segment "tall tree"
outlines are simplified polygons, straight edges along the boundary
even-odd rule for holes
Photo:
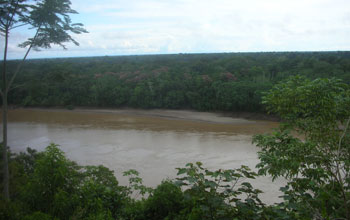
[[[41,48],[49,48],[53,45],[58,45],[66,49],[65,43],[72,42],[76,45],[80,44],[71,37],[70,33],[78,34],[87,32],[81,23],[72,23],[69,15],[78,13],[70,8],[71,2],[68,0],[0,0],[0,32],[4,39],[4,47],[3,64],[1,93],[2,99],[3,141],[3,177],[4,197],[9,200],[9,177],[7,151],[7,113],[8,93],[16,76],[19,72],[31,49],[38,50]],[[26,49],[23,59],[19,63],[15,71],[10,74],[7,70],[6,66],[7,62],[8,47],[11,31],[17,28],[26,28],[34,30],[34,36],[28,39],[18,46]]]
[[[299,214],[298,219],[350,219],[350,132],[349,128],[350,122],[350,86],[336,79],[317,79],[312,81],[299,76],[292,77],[287,81],[275,85],[263,99],[269,111],[277,114],[284,120],[279,129],[270,135],[261,135],[255,136],[254,141],[261,149],[259,156],[261,163],[257,165],[262,173],[270,173],[274,178],[282,176],[288,179],[288,185],[282,188],[287,209]]]

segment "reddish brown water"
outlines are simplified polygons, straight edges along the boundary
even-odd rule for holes
[[[187,111],[169,111],[155,110],[149,111],[127,110],[79,110],[75,111],[21,109],[9,111],[9,145],[14,152],[24,151],[28,147],[44,150],[47,145],[52,142],[60,145],[62,150],[66,153],[67,157],[83,165],[95,165],[102,164],[114,170],[117,177],[121,184],[126,184],[126,179],[122,177],[122,172],[132,168],[139,171],[146,185],[155,186],[166,178],[174,178],[176,173],[175,167],[183,167],[186,163],[200,161],[208,168],[213,169],[223,168],[228,169],[237,168],[244,164],[254,168],[258,162],[257,149],[251,142],[252,135],[260,133],[268,132],[278,125],[276,122],[262,121],[255,121],[225,117],[210,113],[202,113]],[[274,202],[279,194],[278,189],[282,182],[272,183],[269,177],[262,177],[252,183],[267,193],[262,197],[269,203]]]

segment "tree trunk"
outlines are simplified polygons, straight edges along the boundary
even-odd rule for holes
[[[3,191],[5,199],[9,200],[9,174],[8,165],[7,146],[7,92],[5,91],[2,98],[3,103],[2,110],[2,115],[3,127],[2,125],[3,133],[3,143],[2,141],[3,147],[3,156],[2,154],[3,162]]]
[[[7,123],[8,101],[8,95],[9,89],[11,86],[16,76],[20,70],[33,45],[33,43],[32,42],[28,49],[26,53],[16,70],[12,77],[10,79],[9,83],[7,83],[6,67],[7,57],[8,43],[9,31],[7,27],[5,30],[5,46],[4,51],[3,70],[2,77],[3,83],[1,91],[2,99],[3,103],[2,108],[3,130],[3,156],[2,154],[3,162],[3,184],[4,190],[3,188],[4,197],[5,199],[10,200],[9,191],[9,178],[8,159],[7,152],[8,154],[7,143]],[[35,36],[34,37],[34,41],[37,37],[40,29],[40,27],[39,27],[36,32]]]
[[[7,87],[6,68],[7,55],[8,43],[8,28],[6,28],[5,33],[5,43],[3,63],[3,71],[2,76],[3,84],[1,92],[2,98],[2,106],[3,136],[3,156],[2,154],[3,162],[3,188],[4,198],[8,200],[10,199],[9,194],[9,171],[8,167],[7,146],[7,107],[8,109],[7,102],[7,97],[8,91]]]

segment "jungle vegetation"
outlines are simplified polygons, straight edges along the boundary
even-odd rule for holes
[[[267,91],[280,81],[297,74],[304,76],[310,79],[335,77],[341,79],[346,83],[350,83],[350,52],[269,52],[265,53],[237,53],[203,54],[146,55],[138,56],[116,56],[27,60],[21,72],[14,83],[14,89],[9,94],[9,103],[18,106],[57,106],[73,108],[74,106],[150,108],[183,109],[191,109],[203,111],[238,111],[265,112],[261,102],[262,92]],[[14,60],[8,63],[8,71],[14,71],[18,61]]]

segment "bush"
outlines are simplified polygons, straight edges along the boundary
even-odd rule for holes
[[[184,200],[184,196],[181,190],[181,188],[170,181],[165,181],[158,185],[154,191],[152,195],[147,199],[145,203],[144,214],[147,219],[152,219],[156,220],[165,219],[174,219],[175,216],[179,214],[182,209],[185,208]]]

